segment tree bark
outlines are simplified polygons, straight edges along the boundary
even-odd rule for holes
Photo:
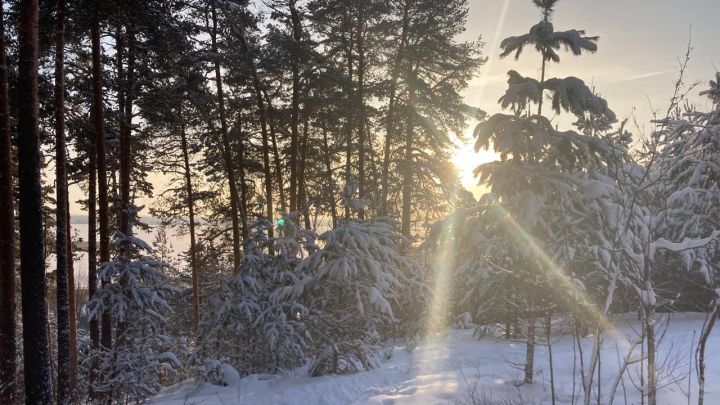
[[[535,319],[536,318],[532,317],[528,319],[527,333],[526,354],[526,360],[524,372],[524,382],[527,384],[533,384],[534,359],[535,337]]]
[[[306,176],[306,167],[309,138],[309,117],[306,111],[304,115],[303,137],[302,137],[300,163],[298,173],[298,199],[297,201],[298,209],[302,209],[305,229],[311,229],[309,210],[309,206],[305,206],[306,194],[306,186],[305,182]]]
[[[78,386],[78,377],[77,373],[78,369],[77,354],[77,321],[75,279],[74,266],[73,259],[71,217],[69,209],[69,197],[66,203],[68,207],[66,225],[68,240],[67,246],[68,268],[68,301],[69,321],[70,327],[69,331],[70,343],[70,378],[71,402],[76,404],[78,396],[77,388]]]
[[[292,60],[292,89],[291,112],[291,134],[290,157],[289,161],[290,167],[290,211],[295,211],[302,203],[298,198],[299,193],[298,178],[298,149],[299,127],[300,80],[300,62],[298,52],[299,52],[302,30],[299,13],[296,7],[296,0],[288,0],[294,45]]]
[[[361,201],[365,198],[366,190],[365,155],[365,121],[366,119],[364,98],[365,96],[365,65],[364,32],[363,28],[365,23],[364,8],[364,4],[362,1],[358,3],[358,18],[356,35],[357,35],[358,66],[357,75],[358,79],[356,97],[356,101],[358,112],[358,123],[357,127],[358,135],[358,197]],[[360,219],[365,219],[365,209],[361,209],[358,214]]]
[[[329,146],[327,129],[324,120],[321,124],[323,136],[323,152],[327,180],[328,182],[327,187],[328,189],[327,194],[330,200],[332,224],[333,229],[337,228],[338,222],[338,217],[335,197],[334,193],[336,187],[333,176],[331,157]]]
[[[272,181],[272,170],[270,164],[270,151],[267,114],[263,98],[263,91],[253,56],[248,45],[245,37],[242,32],[238,32],[238,36],[248,61],[250,69],[255,99],[258,110],[261,127],[265,190],[267,220],[271,222],[274,220],[273,208]],[[268,231],[269,237],[273,237],[273,230],[271,227]]]
[[[0,7],[0,71],[0,155],[7,157],[0,160],[0,386],[5,387],[0,393],[0,403],[14,403],[17,346],[15,337],[16,321],[15,314],[16,310],[15,295],[15,238],[12,170],[11,159],[12,154],[11,145],[8,91],[8,71],[6,60],[4,18],[2,7]]]
[[[393,64],[391,79],[391,83],[386,124],[386,133],[383,154],[383,166],[381,182],[381,202],[380,215],[388,215],[388,203],[389,173],[391,157],[391,147],[394,137],[396,100],[397,84],[399,76],[403,53],[407,42],[407,32],[409,24],[409,8],[412,0],[406,0],[404,4],[403,11],[401,35],[400,43]]]
[[[352,172],[352,156],[353,150],[352,146],[353,126],[353,120],[354,112],[351,110],[347,112],[346,121],[345,178],[345,194],[349,190],[349,186],[351,182]],[[348,96],[352,101],[353,85],[352,87],[353,73],[353,57],[352,53],[353,49],[352,16],[348,14],[347,19],[349,37],[344,45],[347,62],[348,86]],[[351,212],[349,204],[346,200],[344,206],[344,216],[346,220],[350,218]],[[346,198],[351,198],[351,196],[346,195]]]
[[[194,329],[196,329],[199,321],[199,311],[200,297],[198,283],[198,277],[195,228],[194,198],[187,140],[185,124],[183,113],[181,110],[180,114],[181,126],[180,130],[181,140],[181,146],[183,157],[184,172],[189,222],[190,246],[190,263],[193,294],[193,321]]]
[[[552,344],[551,340],[552,338],[552,333],[551,329],[552,325],[552,315],[548,313],[545,320],[545,329],[546,341],[548,348],[549,369],[550,375],[550,379],[551,395],[552,405],[556,404],[555,384],[553,359]]]
[[[414,125],[415,115],[414,107],[415,103],[415,93],[413,87],[412,79],[408,85],[408,102],[407,123],[405,139],[403,170],[402,199],[402,222],[401,226],[402,234],[410,240],[412,231],[411,222],[412,187],[413,171],[414,171],[413,164]],[[415,74],[413,71],[411,75]]]
[[[702,329],[701,334],[696,351],[698,380],[698,405],[704,405],[705,393],[705,354],[707,342],[713,329],[718,317],[720,313],[720,299],[715,299],[711,305],[711,309],[708,313],[707,317]]]
[[[15,249],[14,208],[13,200],[14,194],[12,177],[10,124],[8,90],[8,69],[6,63],[4,17],[2,7],[0,7],[0,153],[4,158],[0,160],[0,388],[0,403],[10,404],[14,403],[17,346],[15,336],[16,329],[15,276]]]
[[[93,18],[91,35],[92,49],[92,77],[94,134],[96,154],[98,193],[99,244],[100,264],[109,262],[110,258],[108,187],[105,143],[104,114],[102,87],[102,70],[101,59],[100,26],[99,18],[96,14]],[[106,349],[112,347],[112,321],[109,312],[103,312],[101,316],[101,332],[100,343]],[[108,280],[102,279],[101,283],[103,287],[108,284]]]
[[[135,95],[134,89],[135,85],[135,33],[133,29],[129,27],[128,32],[128,49],[127,72],[126,78],[124,111],[122,114],[122,118],[125,123],[124,133],[120,136],[120,182],[121,196],[120,231],[127,235],[131,233],[130,221],[131,223],[130,213],[132,203],[130,197],[132,154],[131,146],[133,113],[132,111]]]
[[[43,244],[43,223],[39,129],[38,86],[38,0],[25,0],[20,3],[20,17],[18,31],[19,59],[18,101],[18,148],[20,243],[20,266],[22,295],[25,400],[27,404],[45,405],[53,402],[53,393],[49,364],[46,294],[46,281]]]
[[[246,215],[239,216],[239,208],[238,193],[235,173],[232,158],[232,150],[230,144],[227,117],[225,106],[224,94],[219,57],[217,41],[218,23],[216,6],[213,4],[211,8],[212,17],[211,48],[212,52],[216,57],[214,65],[216,87],[221,128],[221,138],[223,147],[222,151],[226,173],[229,185],[233,239],[233,263],[235,271],[240,267],[241,253],[241,240],[240,221],[242,221],[242,239],[247,238],[248,234]]]
[[[71,353],[69,305],[68,270],[69,265],[68,248],[69,239],[68,230],[68,192],[64,104],[64,62],[65,0],[57,0],[56,6],[55,59],[55,75],[54,98],[56,166],[56,260],[56,305],[57,327],[57,359],[58,363],[57,372],[57,404],[69,404],[71,400]]]
[[[276,181],[278,185],[279,199],[280,205],[282,212],[287,212],[287,208],[288,208],[285,195],[281,161],[277,143],[277,131],[272,119],[268,116],[268,123],[272,145],[273,154],[273,158],[275,166],[275,171]],[[263,94],[265,102],[269,111],[275,115],[274,107],[268,95],[267,91],[263,88]]]
[[[97,200],[97,184],[96,153],[94,141],[94,132],[88,131],[89,144],[88,159],[88,197],[87,201],[88,219],[88,301],[92,300],[97,292],[98,283],[97,276]],[[99,320],[95,317],[89,321],[89,328],[90,336],[93,348],[97,349],[99,346],[100,335]],[[91,366],[89,375],[90,393],[90,397],[93,398],[94,394],[92,386],[96,378],[94,367]]]

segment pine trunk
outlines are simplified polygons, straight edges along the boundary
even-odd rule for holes
[[[248,45],[245,37],[241,34],[239,38],[244,51],[247,56],[248,63],[250,68],[252,84],[261,127],[264,177],[265,184],[265,199],[267,220],[271,222],[274,220],[273,208],[272,181],[272,169],[270,163],[270,150],[267,113],[263,98],[263,91],[253,56]],[[273,237],[273,230],[271,227],[268,232],[268,237]]]
[[[402,234],[410,240],[412,231],[411,222],[412,187],[413,177],[413,154],[415,115],[414,106],[415,100],[414,91],[410,83],[408,98],[407,125],[405,139],[403,170],[402,199],[402,217],[401,223]]]
[[[184,117],[182,111],[180,112],[181,125],[180,131],[181,139],[181,145],[183,157],[184,172],[189,222],[190,246],[190,262],[193,297],[193,321],[194,329],[196,329],[199,321],[199,310],[200,298],[198,282],[198,274],[196,252],[195,219],[194,208],[194,198],[188,147]]]
[[[119,142],[120,158],[119,170],[120,190],[120,208],[118,228],[123,235],[130,236],[132,232],[130,224],[132,204],[130,194],[132,116],[135,61],[135,35],[133,29],[128,26],[127,33],[128,42],[127,47],[127,70],[124,77],[120,76],[124,83],[119,92],[118,99],[123,101],[120,112],[121,129]],[[117,322],[116,347],[125,344],[126,339],[124,335],[127,328],[127,322]],[[122,50],[123,44],[121,33],[118,29],[118,74],[122,75]],[[129,244],[125,243],[121,248],[121,255],[130,255]],[[127,279],[123,278],[119,281],[124,287],[127,283]]]
[[[403,11],[401,37],[400,43],[393,64],[391,79],[391,84],[386,122],[386,134],[384,143],[383,158],[383,165],[381,183],[381,202],[380,215],[387,215],[389,211],[388,207],[389,175],[391,156],[391,146],[394,139],[394,132],[396,121],[395,113],[396,105],[397,82],[398,82],[403,55],[407,39],[407,32],[409,24],[409,9],[411,0],[406,0],[404,4]]]
[[[18,136],[17,140],[18,152],[20,240],[20,265],[22,296],[25,402],[32,405],[45,405],[53,402],[53,392],[49,365],[45,267],[43,245],[43,222],[39,128],[38,85],[38,0],[25,0],[20,3],[20,17],[18,31],[19,59],[18,70]]]
[[[354,111],[348,110],[346,118],[346,134],[345,167],[345,192],[349,191],[349,185],[351,184],[352,172],[352,155],[353,151],[352,144]],[[347,92],[349,97],[352,101],[353,85],[352,87],[353,73],[353,57],[352,53],[353,49],[352,16],[348,15],[347,19],[349,38],[345,44],[345,52],[347,61],[348,87]],[[344,214],[346,220],[350,218],[351,214],[350,207],[347,200],[345,201]],[[346,196],[346,198],[351,198],[351,196]]]
[[[15,285],[16,281],[15,266],[15,239],[13,198],[12,161],[8,91],[8,69],[0,69],[0,155],[5,156],[0,161],[0,388],[0,403],[7,404],[14,403],[17,346],[15,337],[16,321]],[[0,66],[6,66],[4,17],[2,7],[0,7]]]
[[[88,301],[92,300],[97,292],[98,283],[97,276],[97,212],[96,208],[97,202],[97,189],[96,153],[94,141],[94,132],[88,131],[88,143],[89,147],[88,156],[88,197],[87,201],[88,219]],[[100,338],[99,319],[95,317],[89,321],[89,332],[93,348],[98,348]],[[90,397],[94,399],[94,394],[92,386],[96,379],[96,374],[92,365],[89,374]],[[94,111],[93,114],[93,122],[94,120]]]
[[[100,21],[96,15],[93,20],[91,36],[92,46],[92,79],[94,136],[96,153],[99,230],[99,259],[101,264],[109,262],[110,258],[108,186],[105,144],[104,113],[102,87],[102,75],[100,33]],[[109,312],[103,312],[101,316],[101,332],[100,343],[105,348],[110,348],[112,344],[112,321]],[[103,287],[107,284],[108,280],[102,279],[101,283]]]
[[[282,166],[277,141],[277,131],[272,118],[268,117],[268,125],[271,139],[273,154],[273,158],[275,166],[275,175],[278,186],[280,205],[282,212],[287,212],[287,206],[282,171]],[[263,95],[268,111],[269,111],[276,115],[272,104],[266,90],[263,88]]]
[[[331,157],[329,146],[328,135],[326,126],[323,120],[322,124],[323,140],[323,152],[327,181],[328,181],[327,188],[328,190],[326,194],[328,195],[330,202],[332,225],[333,229],[337,228],[338,222],[338,217],[335,196],[335,192],[336,186],[333,175]]]
[[[298,176],[298,209],[302,209],[305,229],[311,229],[309,210],[309,206],[306,206],[306,185],[305,181],[306,175],[306,166],[308,150],[309,136],[309,117],[306,112],[304,121],[302,141],[300,151],[301,149],[300,162]]]
[[[301,28],[300,17],[296,5],[296,0],[289,0],[290,19],[292,26],[293,38],[295,45],[293,52],[292,73],[292,89],[291,112],[291,134],[290,157],[289,161],[290,167],[290,211],[294,211],[299,208],[303,201],[299,201],[298,170],[298,161],[299,117],[300,89],[300,63],[298,54],[300,45],[301,35]]]
[[[242,239],[247,238],[248,234],[246,215],[240,215],[240,204],[238,200],[238,194],[236,178],[232,156],[232,149],[230,144],[229,133],[222,80],[217,41],[218,26],[217,11],[214,5],[211,7],[212,15],[212,21],[211,44],[212,52],[215,56],[214,69],[219,112],[221,127],[222,152],[226,174],[228,178],[230,197],[232,229],[233,237],[233,263],[235,271],[239,268],[241,257],[241,236],[240,223],[242,220]]]
[[[366,70],[365,65],[364,33],[363,28],[365,23],[364,18],[364,6],[363,2],[359,2],[357,30],[358,72],[357,70],[358,82],[358,88],[356,93],[358,113],[358,124],[357,128],[358,132],[358,198],[362,201],[365,197],[366,190],[365,149],[365,105],[364,101],[365,93],[364,83]],[[358,214],[360,219],[365,219],[365,209],[361,209]]]
[[[68,207],[66,225],[68,240],[67,246],[68,268],[68,299],[70,348],[70,368],[71,402],[77,403],[78,394],[77,390],[78,384],[78,377],[77,373],[78,369],[77,352],[77,323],[75,279],[73,257],[71,223],[71,217],[69,209],[69,198],[65,201]]]
[[[56,298],[57,334],[57,382],[57,404],[69,404],[71,400],[71,353],[69,306],[68,270],[69,265],[68,248],[69,239],[68,230],[68,192],[64,106],[64,26],[65,4],[64,0],[57,0],[57,19],[55,37],[55,77],[54,96],[56,167],[56,195]]]

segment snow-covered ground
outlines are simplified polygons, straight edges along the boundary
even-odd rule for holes
[[[393,348],[389,357],[377,369],[348,376],[309,377],[301,370],[281,376],[253,375],[240,379],[226,388],[189,381],[170,388],[152,402],[156,405],[193,404],[308,404],[470,404],[469,395],[497,400],[508,398],[513,400],[501,404],[551,404],[547,346],[537,346],[535,359],[536,383],[531,385],[518,385],[523,373],[514,364],[524,364],[525,344],[489,337],[481,340],[473,339],[473,331],[452,329],[420,344],[411,352],[400,346]],[[662,339],[658,352],[662,388],[657,403],[670,405],[696,403],[697,387],[694,353],[703,318],[703,314],[676,314],[671,317],[670,326]],[[601,403],[607,404],[609,391],[618,369],[619,360],[625,357],[630,341],[636,339],[637,321],[630,315],[613,319],[616,330],[606,335],[602,353],[601,370],[602,374]],[[579,362],[575,362],[573,339],[570,335],[552,339],[557,404],[570,404],[574,392],[582,400],[582,390],[579,378]],[[720,404],[720,332],[716,331],[708,343],[706,381],[706,404]],[[637,369],[631,369],[617,391],[614,404],[639,404]],[[582,340],[584,353],[588,357],[593,340],[589,337]],[[693,398],[688,403],[688,387]]]

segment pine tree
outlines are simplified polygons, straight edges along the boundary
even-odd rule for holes
[[[16,323],[15,318],[16,299],[15,288],[16,281],[15,260],[14,194],[12,176],[12,160],[8,90],[8,69],[0,69],[0,154],[6,158],[0,159],[0,298],[0,344],[0,403],[14,403],[17,347],[15,336]],[[5,17],[0,6],[0,66],[7,66],[5,35]]]
[[[239,199],[235,170],[233,163],[231,147],[229,139],[229,130],[225,108],[225,103],[218,44],[218,18],[217,7],[213,4],[211,8],[212,18],[212,27],[211,36],[212,46],[211,51],[214,55],[215,60],[214,65],[217,99],[218,98],[219,117],[221,125],[222,152],[229,185],[231,210],[231,218],[233,226],[233,259],[234,267],[237,268],[240,264],[241,255],[240,250],[241,245],[240,222],[242,220],[242,238],[247,238],[247,214],[242,207],[245,207],[246,202],[245,198]],[[244,165],[240,162],[240,171],[244,170]]]
[[[18,117],[19,200],[20,230],[20,267],[22,295],[25,400],[27,404],[47,404],[53,402],[53,392],[49,366],[47,309],[46,304],[46,284],[43,249],[42,196],[40,166],[38,100],[38,0],[21,1],[18,32],[19,48]]]
[[[69,404],[73,396],[71,381],[75,379],[70,375],[75,368],[71,364],[71,346],[76,344],[70,340],[70,331],[68,270],[70,258],[68,254],[69,235],[68,230],[68,187],[67,178],[64,99],[65,88],[64,81],[64,62],[65,8],[65,0],[60,0],[56,3],[55,74],[55,107],[56,188],[57,192],[56,227],[56,256],[57,260],[56,273],[56,293],[58,369],[57,402],[61,404]]]
[[[16,362],[15,358],[17,347],[15,340],[15,212],[13,206],[14,193],[13,189],[11,156],[12,152],[10,140],[10,117],[8,95],[8,69],[1,69],[0,77],[0,153],[8,158],[0,159],[0,236],[0,281],[0,335],[0,403],[14,403]],[[0,7],[0,65],[6,66],[5,45],[5,18],[2,5]]]

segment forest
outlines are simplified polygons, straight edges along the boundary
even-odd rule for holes
[[[533,12],[536,23],[513,35],[490,43],[485,36],[466,41],[469,11],[479,0],[4,0],[0,7],[0,404],[384,404],[409,403],[487,405],[546,404],[720,404],[720,332],[713,332],[720,316],[720,76],[691,78],[692,38],[667,85],[668,99],[648,100],[656,107],[649,118],[614,109],[592,77],[554,76],[571,61],[601,51],[599,35],[554,23],[569,0],[513,0],[515,5]],[[502,80],[506,87],[495,105],[472,105],[467,93],[495,57],[513,64]],[[473,190],[462,179],[457,150],[472,141],[472,150]]]

